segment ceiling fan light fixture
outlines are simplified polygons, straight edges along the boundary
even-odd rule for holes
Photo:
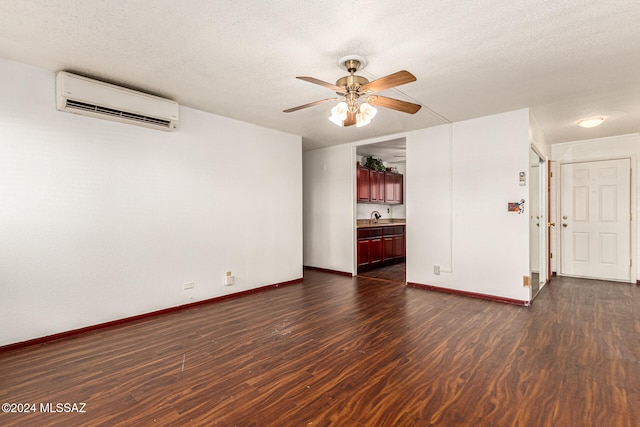
[[[330,115],[328,119],[333,123],[338,126],[342,127],[344,119],[336,115]]]
[[[356,127],[362,127],[368,125],[371,121],[365,118],[363,114],[361,113],[357,113],[356,116]]]
[[[598,126],[603,123],[606,119],[606,117],[602,116],[598,116],[596,117],[592,117],[579,120],[577,123],[580,127],[586,128],[590,128]]]
[[[360,106],[360,112],[356,116],[356,127],[362,127],[368,125],[375,116],[378,110],[366,103],[365,103]]]
[[[341,102],[334,106],[331,110],[331,115],[329,118],[329,120],[338,126],[343,126],[343,121],[347,118],[347,114],[348,108],[346,102]]]
[[[375,117],[377,113],[377,109],[367,103],[363,103],[360,107],[360,112],[370,120],[374,118]]]

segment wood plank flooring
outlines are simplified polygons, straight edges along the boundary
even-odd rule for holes
[[[406,284],[406,265],[405,261],[400,263],[394,264],[387,266],[366,271],[358,274],[359,277],[363,278],[367,278],[376,279],[399,283]]]
[[[83,413],[36,413],[0,413],[0,425],[7,426],[174,426],[194,425],[245,426],[640,426],[640,286],[564,278],[557,278],[542,291],[531,307],[521,307],[402,286],[385,280],[353,278],[305,270],[305,282],[88,333],[46,344],[0,353],[0,403],[87,403]]]

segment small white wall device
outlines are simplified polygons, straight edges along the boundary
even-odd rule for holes
[[[234,276],[233,276],[231,271],[227,271],[225,277],[225,286],[229,286],[234,284]]]

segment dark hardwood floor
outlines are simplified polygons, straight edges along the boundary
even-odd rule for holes
[[[405,261],[400,263],[394,264],[387,266],[366,271],[367,272],[358,273],[358,276],[364,278],[378,279],[401,284],[406,284],[406,265]]]
[[[50,343],[0,353],[0,402],[38,404],[36,413],[0,413],[0,426],[143,426],[156,425],[281,426],[640,426],[640,286],[556,277],[529,308],[406,287],[387,280],[347,277],[305,270],[305,282],[88,333]],[[86,403],[83,413],[42,413],[40,403]]]

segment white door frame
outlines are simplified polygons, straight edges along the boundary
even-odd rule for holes
[[[561,214],[560,212],[561,188],[559,175],[562,165],[567,164],[604,161],[609,160],[629,159],[631,168],[630,189],[630,207],[631,211],[630,238],[630,254],[633,264],[630,271],[630,283],[638,283],[638,262],[636,262],[638,256],[637,247],[637,226],[636,213],[638,210],[637,205],[638,201],[636,196],[637,180],[638,172],[636,154],[631,155],[625,155],[594,157],[589,157],[573,159],[569,161],[553,161],[557,166],[553,172],[558,174],[554,176],[551,184],[554,188],[556,197],[551,200],[553,206],[549,207],[555,214],[555,218],[559,220]],[[561,268],[562,264],[561,246],[562,244],[561,235],[561,227],[557,226],[552,231],[555,238],[555,247],[551,246],[551,250],[554,255],[557,273],[560,277],[562,274]]]
[[[549,244],[547,237],[547,223],[549,220],[546,214],[551,211],[547,205],[547,190],[548,186],[547,177],[547,158],[542,153],[534,144],[530,144],[530,153],[533,152],[539,159],[538,165],[539,171],[537,182],[538,187],[537,201],[530,200],[530,209],[537,205],[540,214],[540,218],[534,219],[530,217],[535,213],[530,210],[529,219],[529,223],[530,234],[533,227],[532,222],[540,224],[535,228],[538,232],[537,258],[538,264],[539,283],[535,286],[531,282],[531,290],[530,299],[533,300],[543,287],[546,286],[548,273],[547,269],[548,264]],[[531,188],[534,184],[530,164],[529,171],[529,198],[532,198]],[[530,277],[533,278],[531,261],[531,255],[532,245],[530,241],[529,247],[530,265]]]

